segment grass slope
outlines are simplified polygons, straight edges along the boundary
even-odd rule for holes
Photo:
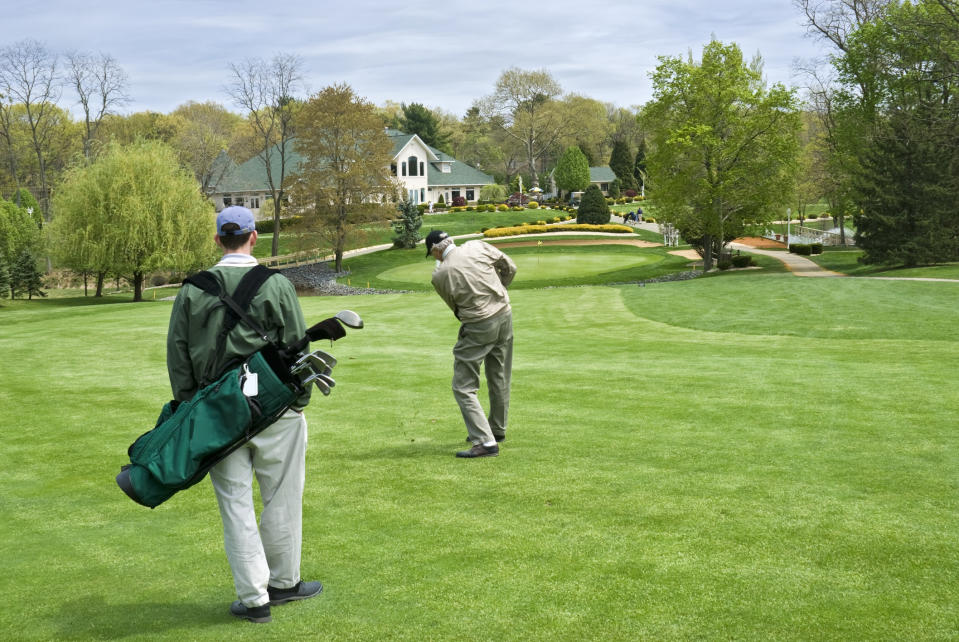
[[[342,639],[533,640],[582,639],[954,639],[959,633],[959,444],[954,421],[959,398],[954,285],[742,274],[681,283],[514,291],[516,350],[511,428],[500,458],[475,461],[455,460],[466,433],[448,387],[457,322],[433,293],[302,300],[308,320],[316,320],[346,306],[361,313],[368,324],[330,349],[339,358],[334,395],[311,403],[303,572],[327,584],[321,598],[275,609],[272,626],[234,623],[225,610],[234,597],[213,492],[206,481],[152,511],[132,504],[112,483],[130,442],[150,426],[167,394],[164,341],[170,303],[71,305],[66,301],[0,308],[0,401],[5,413],[0,433],[2,584],[8,599],[0,623],[7,639]]]

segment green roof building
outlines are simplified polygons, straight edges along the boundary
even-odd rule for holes
[[[409,134],[387,128],[386,133],[393,143],[393,159],[390,168],[401,194],[415,203],[437,203],[442,195],[444,203],[451,204],[457,196],[468,202],[475,202],[479,197],[479,191],[482,186],[494,182],[492,177],[446,154],[427,145],[416,134]],[[270,194],[264,163],[258,156],[241,164],[230,166],[212,188],[210,194],[217,210],[230,205],[244,205],[258,214]],[[292,152],[287,155],[286,175],[295,172],[303,158],[295,152],[295,144],[290,142]],[[271,154],[271,168],[274,176],[279,176],[279,153]],[[262,212],[263,217],[268,217],[270,212]]]

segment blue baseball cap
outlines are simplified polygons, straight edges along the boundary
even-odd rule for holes
[[[216,223],[217,227],[217,234],[220,236],[245,234],[255,231],[255,220],[251,211],[245,207],[239,206],[233,206],[222,209],[218,214]]]

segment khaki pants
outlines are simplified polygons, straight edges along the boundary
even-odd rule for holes
[[[251,607],[265,605],[269,600],[267,586],[290,588],[299,583],[302,535],[302,498],[305,480],[305,456],[307,440],[307,426],[303,414],[288,410],[281,418],[211,469],[210,474],[223,522],[225,548],[239,599],[245,605]],[[258,530],[252,490],[254,473],[259,484],[263,507]]]
[[[467,428],[470,442],[476,444],[493,441],[495,436],[505,435],[507,424],[510,394],[513,340],[511,311],[507,310],[488,319],[476,322],[462,324],[454,351],[454,370],[452,384],[453,394],[459,406]],[[480,381],[479,374],[481,364],[484,368],[489,396],[490,408],[489,417],[484,413],[477,396]]]

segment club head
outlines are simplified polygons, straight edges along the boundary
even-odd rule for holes
[[[326,380],[322,378],[325,375],[315,374],[306,378],[303,382],[304,387],[307,387],[311,384],[315,384],[324,396],[329,396],[331,389]]]
[[[335,367],[338,363],[335,357],[321,350],[314,350],[311,354],[325,362],[327,366],[331,369]]]
[[[363,319],[355,312],[350,310],[342,310],[335,315],[336,319],[348,327],[356,329],[360,329],[364,327]]]

